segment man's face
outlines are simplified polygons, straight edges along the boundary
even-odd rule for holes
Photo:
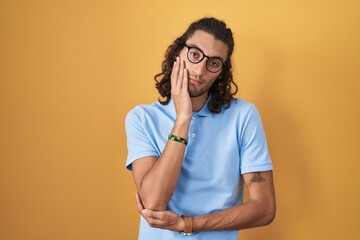
[[[190,97],[198,97],[208,93],[210,88],[214,82],[220,75],[222,70],[215,73],[209,71],[206,66],[208,58],[206,57],[200,62],[196,64],[190,62],[188,58],[187,59],[188,48],[185,47],[181,50],[179,55],[181,59],[185,61],[185,65],[188,70],[189,76],[189,91]],[[198,30],[193,33],[193,35],[186,41],[186,45],[192,47],[196,47],[202,51],[206,56],[213,57],[220,57],[223,63],[227,58],[228,46],[223,42],[214,38],[214,36],[202,30]]]

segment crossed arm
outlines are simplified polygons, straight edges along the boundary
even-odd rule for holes
[[[237,230],[251,228],[270,224],[274,219],[276,210],[275,195],[273,180],[272,171],[267,171],[265,172],[247,173],[242,176],[248,188],[249,194],[249,200],[243,204],[226,209],[216,213],[197,216],[192,216],[193,224],[193,232],[220,230]],[[172,211],[166,210],[157,210],[146,208],[141,198],[138,193],[136,196],[137,206],[140,214],[144,217],[151,227],[166,229],[180,232],[184,230],[184,221],[182,217]]]

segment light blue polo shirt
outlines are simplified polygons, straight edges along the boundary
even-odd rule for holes
[[[193,112],[192,118],[189,130],[188,141],[177,186],[173,195],[168,204],[168,209],[180,215],[187,214],[194,216],[215,213],[242,203],[243,199],[243,185],[241,174],[253,172],[272,170],[272,163],[268,151],[266,139],[259,113],[254,105],[241,99],[231,102],[230,108],[224,109],[218,114],[214,114],[208,109],[207,102],[199,112]],[[126,166],[131,171],[132,163],[141,157],[150,156],[160,156],[163,151],[176,119],[176,113],[172,99],[167,105],[162,105],[158,102],[148,105],[140,105],[131,110],[126,117],[126,127],[128,154]],[[238,230],[198,232],[190,236],[183,236],[176,232],[150,227],[141,216],[139,239],[144,240],[169,240],[176,239],[201,240],[237,240]]]

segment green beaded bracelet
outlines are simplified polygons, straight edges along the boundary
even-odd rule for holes
[[[171,140],[182,143],[186,145],[187,145],[188,142],[187,139],[179,137],[175,135],[171,134],[169,134],[168,139]]]

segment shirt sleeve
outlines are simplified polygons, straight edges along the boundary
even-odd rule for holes
[[[126,168],[131,171],[132,169],[132,163],[136,160],[143,157],[150,156],[159,156],[156,150],[149,140],[148,136],[144,128],[144,124],[142,121],[140,108],[135,108],[128,113],[125,120],[125,125],[127,141],[127,145],[128,153],[126,163]]]
[[[242,174],[252,172],[268,171],[273,169],[271,159],[268,151],[267,142],[262,123],[259,113],[257,108],[252,104],[249,110],[245,117],[241,137],[241,154],[240,173]]]

